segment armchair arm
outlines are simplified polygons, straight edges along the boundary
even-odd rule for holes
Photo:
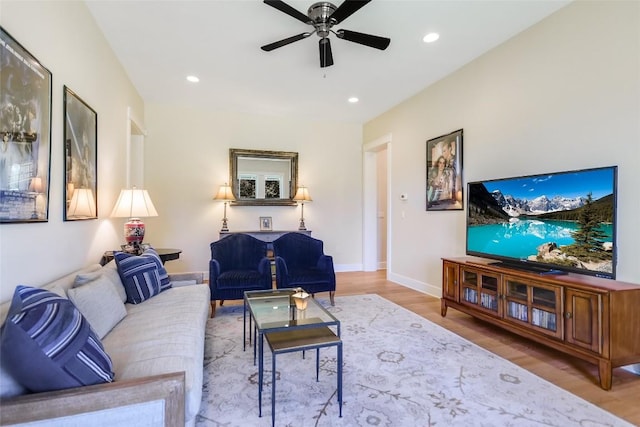
[[[321,255],[315,267],[321,270],[329,272],[329,271],[333,272],[334,271],[333,262],[332,256],[328,255]]]
[[[221,272],[220,270],[220,266],[219,262],[215,259],[211,259],[209,263],[209,284],[212,290],[214,287]]]
[[[267,275],[271,276],[271,262],[268,257],[263,257],[260,261],[258,268],[260,275]]]
[[[288,288],[288,270],[286,262],[282,257],[277,256],[275,259],[276,267],[276,284],[278,288]]]
[[[164,412],[163,417],[165,426],[184,426],[185,408],[185,372],[178,372],[137,379],[118,381],[110,383],[79,387],[63,390],[25,395],[1,401],[2,411],[2,425],[24,423],[63,417],[84,416],[85,423],[92,412],[101,411],[91,423],[92,425],[109,426],[109,410],[115,410],[119,407],[157,401],[164,400]],[[136,424],[136,419],[130,419],[131,426]],[[135,417],[135,411],[130,413]]]

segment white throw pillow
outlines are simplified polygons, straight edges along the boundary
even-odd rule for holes
[[[123,303],[126,302],[126,298],[127,298],[125,290],[116,268],[115,261],[111,261],[101,269],[97,271],[77,275],[75,280],[74,287],[96,280],[99,276],[104,276],[111,281],[115,290]]]
[[[101,339],[121,320],[127,315],[126,310],[124,305],[114,288],[113,284],[110,279],[103,275],[98,275],[94,280],[86,282],[86,277],[76,278],[75,287],[68,290],[67,293],[68,297],[71,301],[87,320],[100,339]]]

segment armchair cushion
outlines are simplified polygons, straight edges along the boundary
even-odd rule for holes
[[[249,270],[231,270],[223,273],[218,276],[217,283],[219,289],[223,289],[236,288],[251,285],[251,283],[259,282],[263,275],[259,271]]]

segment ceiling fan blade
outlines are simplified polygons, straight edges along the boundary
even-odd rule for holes
[[[340,38],[349,41],[368,46],[377,49],[384,50],[388,47],[390,43],[390,39],[383,37],[341,29],[336,32],[336,35]]]
[[[335,11],[330,17],[331,20],[335,20],[335,24],[339,23],[346,19],[361,8],[372,0],[345,0]]]
[[[312,34],[307,32],[290,37],[262,46],[261,49],[265,51],[269,52],[275,49],[303,39],[310,36]]]
[[[264,3],[292,17],[308,25],[311,21],[309,17],[296,9],[280,0],[264,0]]]
[[[334,64],[333,60],[331,46],[329,38],[321,38],[319,41],[320,63],[321,68],[331,66]]]

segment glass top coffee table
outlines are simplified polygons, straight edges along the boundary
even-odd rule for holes
[[[252,324],[255,323],[254,364],[257,350],[258,367],[259,399],[261,403],[264,365],[263,361],[264,345],[264,334],[273,332],[294,331],[300,331],[301,334],[306,329],[336,327],[336,336],[340,338],[340,321],[329,312],[313,298],[308,298],[306,309],[298,310],[291,296],[299,289],[275,289],[263,291],[248,291],[244,293],[244,340],[246,340],[247,310],[249,311],[249,332],[251,340]]]

